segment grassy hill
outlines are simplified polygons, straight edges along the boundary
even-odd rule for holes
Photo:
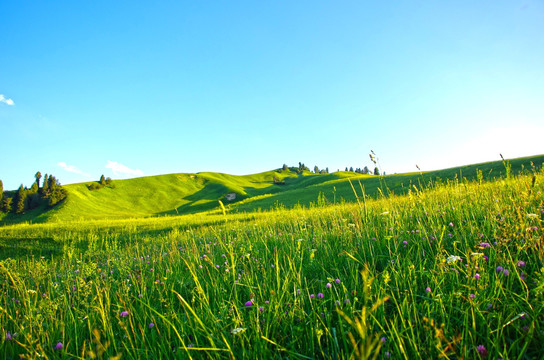
[[[175,215],[214,211],[221,211],[219,200],[223,203],[229,212],[246,212],[280,207],[309,206],[318,202],[328,203],[345,201],[352,202],[357,200],[354,191],[361,197],[363,190],[367,196],[374,197],[391,193],[400,194],[405,193],[410,189],[425,187],[445,181],[466,179],[470,181],[477,179],[479,169],[484,179],[505,177],[506,167],[502,160],[428,172],[399,174],[382,176],[364,175],[342,171],[330,174],[315,174],[306,171],[301,174],[291,171],[276,170],[256,174],[240,176],[220,173],[206,172],[194,174],[172,174],[114,181],[112,186],[107,186],[99,190],[90,191],[88,187],[91,183],[70,184],[65,186],[69,194],[66,200],[60,205],[51,210],[38,208],[21,215],[8,215],[0,220],[2,224],[22,222],[52,222],[110,218],[112,219]],[[514,174],[532,171],[544,163],[544,155],[509,160],[510,172]],[[236,199],[227,201],[226,195],[234,192]]]

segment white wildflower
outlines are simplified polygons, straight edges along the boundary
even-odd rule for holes
[[[231,333],[234,335],[245,332],[248,329],[246,328],[236,328],[232,330],[231,329]]]
[[[460,261],[461,259],[461,257],[454,255],[450,255],[446,260],[447,263],[451,263],[456,261]]]

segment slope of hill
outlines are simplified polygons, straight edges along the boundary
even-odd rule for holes
[[[428,172],[400,174],[382,176],[364,175],[343,171],[330,174],[314,174],[306,171],[302,175],[292,171],[277,170],[241,176],[209,172],[193,174],[172,174],[114,181],[112,186],[107,186],[99,190],[90,191],[88,187],[91,183],[83,183],[67,185],[68,197],[62,204],[51,210],[42,208],[33,210],[23,215],[7,215],[0,223],[65,221],[113,218],[129,218],[172,215],[205,212],[213,210],[221,211],[219,200],[225,205],[228,211],[244,211],[267,210],[275,206],[289,207],[298,205],[308,206],[319,201],[324,202],[356,201],[355,190],[360,198],[363,188],[366,195],[373,197],[390,193],[404,193],[414,186],[426,186],[430,183],[456,179],[476,180],[478,169],[484,178],[498,178],[505,175],[506,170],[505,163],[498,161]],[[534,171],[531,164],[541,166],[544,161],[544,155],[508,160],[512,175],[523,171]],[[235,194],[235,199],[231,200],[226,199],[226,194]]]

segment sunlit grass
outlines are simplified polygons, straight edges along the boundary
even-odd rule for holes
[[[47,357],[52,358],[236,358],[261,359],[350,358],[435,359],[486,358],[496,359],[540,358],[543,340],[544,262],[542,230],[544,173],[529,174],[491,182],[454,181],[423,190],[413,186],[407,195],[362,200],[359,184],[353,183],[361,203],[324,204],[267,212],[117,220],[76,221],[67,223],[6,226],[0,229],[0,238],[6,247],[24,244],[25,251],[0,262],[0,351],[8,359]],[[55,251],[28,248],[30,242],[45,239]]]

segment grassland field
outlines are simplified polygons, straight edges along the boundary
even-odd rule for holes
[[[544,175],[541,157],[505,162],[501,172],[495,163],[428,174],[424,173],[367,177],[343,173],[299,176],[285,172],[285,185],[270,185],[271,173],[243,177],[221,174],[178,174],[113,182],[117,186],[89,193],[84,184],[68,185],[72,199],[50,213],[27,214],[29,222],[0,226],[0,355],[7,359],[173,359],[351,359],[542,359],[544,339]],[[145,195],[114,206],[107,196],[150,187],[156,181],[156,199],[163,201],[160,209]],[[240,194],[242,200],[218,209],[217,201],[230,191]],[[85,211],[98,211],[101,216],[82,218]],[[187,214],[174,217],[172,208]],[[186,194],[173,199],[172,193]],[[105,215],[119,213],[117,219]]]

